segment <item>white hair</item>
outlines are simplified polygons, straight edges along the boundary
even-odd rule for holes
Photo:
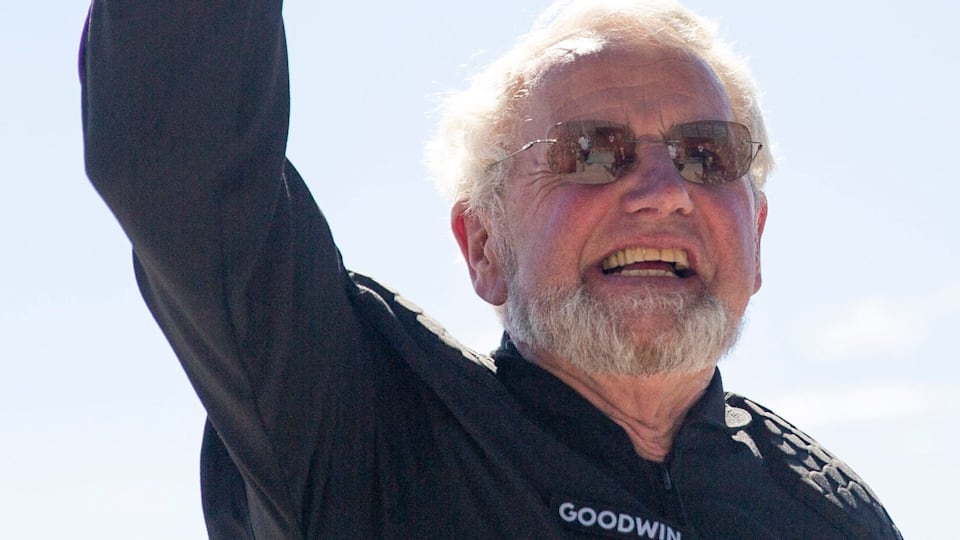
[[[748,127],[754,140],[767,141],[767,135],[756,91],[744,60],[717,38],[714,24],[694,14],[672,0],[560,0],[547,9],[538,19],[529,33],[521,37],[511,50],[474,77],[468,89],[448,95],[441,107],[442,115],[434,139],[428,144],[426,160],[439,187],[455,200],[466,204],[468,210],[493,222],[498,222],[503,212],[499,194],[510,167],[487,167],[519,147],[522,121],[531,90],[544,75],[557,66],[602,49],[611,43],[646,44],[652,42],[690,54],[704,61],[718,77],[730,101],[735,119]],[[755,193],[761,191],[774,161],[766,142],[751,167],[750,176]]]

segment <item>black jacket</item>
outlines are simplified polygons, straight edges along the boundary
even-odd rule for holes
[[[521,358],[507,339],[494,361],[463,348],[414,306],[372,280],[346,272],[325,221],[296,171],[284,158],[290,102],[280,0],[146,1],[94,0],[85,36],[82,66],[86,172],[133,242],[136,274],[143,296],[181,361],[209,416],[202,452],[203,503],[208,529],[212,538],[552,538],[600,535],[653,538],[896,538],[900,535],[865,484],[846,466],[774,414],[742,397],[724,394],[719,375],[688,416],[666,464],[649,463],[637,457],[625,434],[577,393]]]

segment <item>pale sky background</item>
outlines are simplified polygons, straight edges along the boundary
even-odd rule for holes
[[[951,341],[960,321],[958,185],[960,122],[956,100],[960,4],[947,0],[850,2],[818,0],[795,2],[695,0],[686,5],[721,22],[721,32],[749,57],[760,87],[779,164],[768,185],[770,212],[763,244],[764,286],[753,302],[742,343],[722,365],[726,387],[772,407],[852,465],[877,493],[907,538],[937,538],[954,532],[960,437],[954,423],[959,411],[960,369]],[[5,171],[0,196],[0,539],[205,539],[199,498],[198,459],[204,414],[178,364],[140,299],[132,276],[129,243],[83,175],[76,51],[87,2],[74,0],[54,3],[7,2],[0,42],[1,101],[0,150]],[[501,53],[526,29],[547,1],[488,0],[484,2],[324,2],[289,0],[285,8],[291,56],[293,103],[289,155],[303,174],[331,222],[348,267],[380,278],[420,304],[465,342],[485,352],[495,346],[500,331],[490,310],[475,298],[447,224],[448,203],[434,192],[422,163],[422,147],[434,125],[435,95],[464,86],[465,78]]]

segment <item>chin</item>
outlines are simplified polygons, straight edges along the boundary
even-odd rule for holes
[[[544,351],[588,373],[643,376],[699,372],[712,367],[732,348],[740,333],[741,317],[736,317],[715,297],[705,293],[692,298],[678,293],[625,296],[611,300],[595,298],[584,286],[543,290],[527,295],[511,295],[505,307],[503,318],[505,329],[515,341],[526,343],[536,350]]]

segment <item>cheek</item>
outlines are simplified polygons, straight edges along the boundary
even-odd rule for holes
[[[511,216],[511,235],[521,273],[527,273],[533,268],[537,274],[546,270],[555,275],[565,275],[572,272],[579,272],[580,256],[591,232],[595,227],[591,225],[596,214],[595,203],[580,190],[570,189],[562,192],[556,191],[524,208],[515,208]]]
[[[744,303],[756,292],[759,256],[758,247],[758,239],[753,215],[748,213],[744,218],[737,221],[739,226],[731,231],[720,248],[728,259],[724,266],[728,272],[724,279],[731,294],[742,297]]]

